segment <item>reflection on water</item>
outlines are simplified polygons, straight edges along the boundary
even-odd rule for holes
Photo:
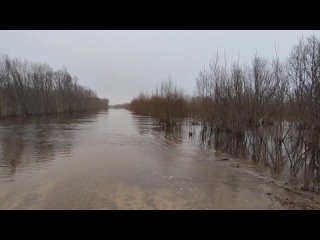
[[[149,117],[135,115],[126,110],[111,109],[107,112],[63,114],[21,119],[3,119],[0,123],[0,209],[7,209],[279,209],[284,208],[272,197],[266,196],[267,191],[280,198],[294,198],[286,190],[282,190],[265,180],[259,180],[260,173],[250,168],[233,168],[234,161],[217,161],[224,157],[221,153],[215,151],[205,132],[201,132],[202,126],[191,126],[185,123],[179,127],[171,129],[164,129],[154,120]]]
[[[80,129],[82,125],[87,124],[95,120],[97,113],[88,113],[84,114],[78,113],[76,114],[64,114],[36,117],[31,117],[23,119],[15,118],[5,119],[1,120],[0,125],[0,177],[3,178],[13,177],[17,169],[40,168],[48,165],[57,158],[63,159],[67,159],[72,149],[74,139],[73,138],[74,133]]]

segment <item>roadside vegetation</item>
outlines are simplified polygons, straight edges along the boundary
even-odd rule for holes
[[[160,124],[173,127],[186,117],[199,120],[202,124],[202,134],[210,133],[208,138],[200,138],[212,142],[215,148],[236,157],[248,158],[257,163],[269,167],[274,171],[279,172],[286,170],[293,176],[303,180],[303,189],[318,191],[320,186],[320,40],[313,35],[306,39],[302,39],[293,47],[289,56],[285,60],[281,61],[276,57],[272,59],[254,56],[250,65],[242,65],[237,62],[229,62],[217,55],[207,68],[200,71],[195,83],[195,94],[191,97],[186,95],[183,91],[178,89],[171,81],[163,82],[160,87],[151,94],[141,94],[130,103],[129,109],[138,114],[149,115],[158,120]]]
[[[136,98],[132,100],[129,106],[129,109],[138,114],[151,116],[157,119],[161,125],[168,127],[176,126],[180,119],[187,117],[189,112],[188,109],[188,97],[184,94],[182,90],[178,89],[171,80],[167,80],[169,81],[162,82],[159,89],[157,88],[151,95],[142,93]]]

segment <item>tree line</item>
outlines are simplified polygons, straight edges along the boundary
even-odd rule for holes
[[[35,63],[31,63],[27,60],[13,59],[7,56],[0,56],[0,117],[15,116],[20,116],[55,113],[94,110],[108,107],[108,99],[100,99],[94,91],[86,87],[79,85],[77,77],[72,77],[65,67],[55,71],[48,64]]]
[[[289,170],[292,176],[303,178],[303,189],[319,189],[320,183],[320,40],[315,36],[311,36],[305,39],[301,39],[292,49],[289,56],[284,60],[280,61],[278,57],[271,59],[260,57],[256,54],[249,65],[240,64],[236,62],[229,62],[218,55],[210,62],[209,66],[201,70],[195,82],[195,94],[191,97],[184,94],[169,82],[162,83],[162,88],[149,96],[143,94],[132,100],[129,109],[135,112],[152,116],[168,125],[175,124],[183,118],[188,117],[202,121],[202,134],[210,130],[210,141],[214,143],[215,148],[235,156],[249,158],[258,163],[263,164],[277,171]]]
[[[141,93],[138,97],[133,99],[128,107],[128,108],[136,113],[144,115],[149,115],[154,117],[159,120],[159,123],[166,126],[175,126],[181,118],[186,117],[188,113],[187,108],[188,108],[187,99],[186,95],[174,85],[172,81],[170,80],[161,83],[160,89],[156,88],[155,92],[150,95],[147,93]]]

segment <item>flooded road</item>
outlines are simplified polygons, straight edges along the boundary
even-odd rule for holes
[[[279,180],[270,177],[266,171],[247,163],[233,159],[222,161],[226,156],[200,144],[197,135],[189,138],[188,127],[179,131],[167,133],[158,127],[157,122],[148,117],[134,115],[125,109],[111,109],[107,112],[67,114],[19,119],[6,119],[0,121],[0,209],[312,209],[320,206],[317,196],[306,195],[300,192],[292,191]]]

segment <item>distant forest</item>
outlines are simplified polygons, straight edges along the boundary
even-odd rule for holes
[[[94,91],[77,83],[77,77],[71,77],[70,73],[65,68],[54,71],[48,64],[35,63],[31,63],[26,60],[12,59],[7,56],[0,56],[0,117],[33,115],[54,113],[82,111],[104,109],[108,108],[108,99],[100,99]]]
[[[125,103],[121,104],[111,105],[108,107],[112,108],[117,109],[129,109],[130,104],[128,103]]]

